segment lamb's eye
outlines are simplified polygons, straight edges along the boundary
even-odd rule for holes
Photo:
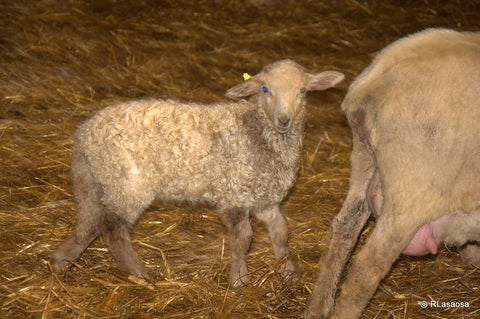
[[[262,86],[262,90],[265,94],[266,93],[269,91],[267,87],[266,86]]]
[[[301,93],[305,93],[306,92],[306,88],[304,87],[303,86],[300,90]]]

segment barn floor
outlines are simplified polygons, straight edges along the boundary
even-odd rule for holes
[[[420,1],[370,1],[350,0],[328,1],[268,1],[263,5],[252,5],[245,1],[122,1],[41,0],[37,1],[0,1],[0,271],[0,318],[300,318],[319,268],[318,261],[328,235],[330,222],[341,206],[348,187],[351,132],[339,108],[349,83],[370,62],[376,51],[402,36],[429,27],[441,26],[462,30],[480,30],[480,1]],[[254,220],[254,240],[249,257],[249,270],[254,281],[247,289],[231,290],[227,283],[229,251],[225,244],[225,229],[215,212],[209,208],[156,204],[141,219],[134,231],[134,247],[157,278],[152,285],[121,274],[100,238],[63,277],[52,274],[50,264],[51,251],[72,231],[76,208],[70,191],[69,164],[72,134],[78,124],[99,109],[113,103],[146,96],[208,102],[225,100],[224,91],[239,82],[243,72],[256,73],[265,63],[289,57],[313,71],[332,69],[344,72],[348,77],[339,88],[308,95],[309,113],[303,163],[297,185],[283,205],[288,218],[290,253],[304,280],[288,287],[274,272],[274,261],[266,230]],[[480,314],[480,269],[462,264],[457,252],[442,249],[438,256],[418,258],[401,257],[381,285],[364,313],[363,318],[478,318]],[[469,302],[469,308],[421,308],[419,301]],[[364,232],[364,237],[372,227],[371,222]]]

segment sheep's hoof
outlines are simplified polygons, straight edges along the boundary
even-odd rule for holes
[[[310,301],[303,315],[303,319],[323,319],[330,318],[331,316],[331,308],[327,306],[328,301],[324,300],[321,300],[317,302],[310,300]]]
[[[320,314],[316,315],[312,314],[307,310],[306,310],[303,315],[302,319],[321,319],[328,318],[328,316],[325,316]]]
[[[480,266],[480,246],[476,244],[468,244],[459,249],[459,252],[463,262],[467,264],[470,264],[476,266]]]

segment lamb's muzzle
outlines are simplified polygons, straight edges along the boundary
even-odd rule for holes
[[[276,131],[282,134],[284,134],[288,132],[291,126],[291,118],[287,116],[279,116],[275,118],[275,127]]]

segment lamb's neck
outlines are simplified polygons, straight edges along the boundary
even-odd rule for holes
[[[266,114],[260,109],[256,109],[245,114],[243,118],[243,124],[247,131],[251,141],[252,147],[258,148],[259,152],[263,152],[272,156],[289,166],[298,164],[300,159],[303,140],[305,121],[305,110],[302,110],[297,116],[292,124],[292,128],[286,133],[282,134],[276,131]]]
[[[265,126],[263,131],[263,135],[268,144],[272,147],[275,152],[285,161],[289,162],[293,160],[298,160],[300,156],[303,143],[304,132],[305,122],[305,118],[304,114],[299,114],[296,118],[292,125],[291,129],[286,133],[282,134],[278,132],[271,126]]]

